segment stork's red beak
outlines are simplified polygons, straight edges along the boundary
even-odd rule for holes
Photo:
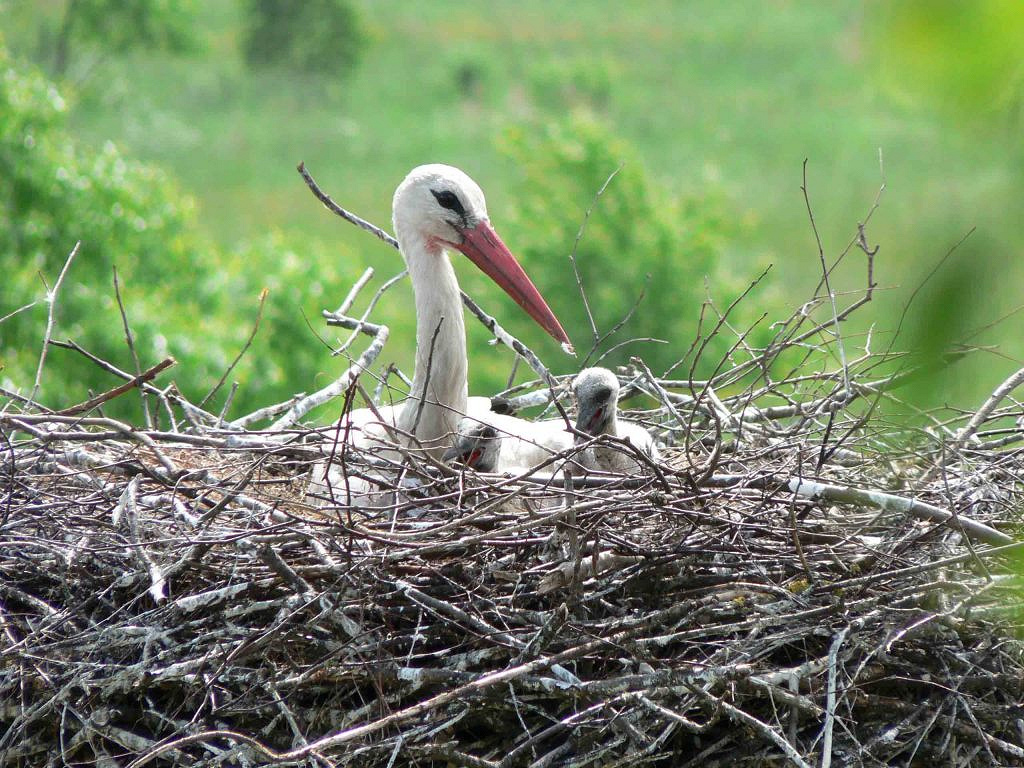
[[[572,349],[571,342],[561,325],[535,286],[488,221],[481,221],[473,227],[463,230],[463,242],[455,246],[495,282],[525,310],[535,321],[568,350]]]

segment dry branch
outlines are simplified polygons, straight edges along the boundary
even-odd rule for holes
[[[361,452],[345,442],[342,430],[302,424],[311,407],[353,389],[388,337],[384,326],[348,314],[366,274],[327,321],[352,331],[342,350],[371,338],[345,374],[322,391],[262,409],[227,424],[174,391],[149,384],[169,360],[137,377],[72,346],[126,383],[84,403],[56,412],[12,392],[0,412],[0,762],[20,768],[39,764],[180,765],[484,766],[727,765],[887,766],[943,759],[949,765],[1023,765],[1024,606],[1014,564],[1024,544],[1016,540],[1024,487],[1024,438],[1017,408],[1002,404],[1019,379],[1011,376],[977,411],[926,414],[925,424],[884,422],[874,406],[912,375],[894,354],[847,356],[837,367],[838,326],[874,289],[869,260],[867,286],[842,309],[820,295],[779,324],[772,344],[757,350],[740,331],[730,357],[705,381],[657,377],[640,360],[620,374],[621,384],[650,407],[628,413],[663,439],[662,461],[634,476],[560,471],[571,451],[530,474],[487,475],[438,466],[413,453]],[[153,429],[88,414],[94,407],[137,386],[163,404]],[[562,384],[542,367],[541,380],[515,392],[518,402],[560,403]],[[251,424],[272,419],[278,429],[250,431]]]

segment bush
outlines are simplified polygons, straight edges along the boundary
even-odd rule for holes
[[[58,316],[69,324],[61,328],[97,353],[124,361],[126,352],[112,289],[112,270],[116,264],[122,284],[133,290],[145,286],[145,302],[130,307],[133,324],[148,359],[162,355],[175,339],[156,323],[166,319],[169,307],[182,308],[182,315],[198,316],[194,307],[202,301],[189,278],[202,272],[205,246],[193,236],[193,202],[156,168],[129,161],[110,143],[95,151],[78,146],[65,128],[66,103],[54,85],[32,68],[18,66],[0,49],[0,266],[5,276],[4,310],[46,295],[40,276],[52,283],[76,241],[82,240],[81,250],[57,301]],[[35,308],[7,320],[0,328],[0,351],[7,374],[22,383],[38,357],[46,310],[42,300]],[[110,378],[93,370],[78,377],[47,376],[48,392],[77,397],[83,386],[109,386]]]
[[[105,52],[122,52],[137,48],[169,50],[175,52],[185,52],[195,49],[200,44],[195,31],[195,0],[135,0],[128,2],[121,0],[66,0],[61,19],[54,28],[44,24],[40,31],[41,49],[52,48],[53,71],[59,77],[65,75],[71,63],[71,43],[101,46]]]
[[[502,211],[502,229],[553,306],[582,355],[587,353],[594,338],[569,257],[588,208],[594,206],[574,257],[599,335],[605,334],[624,318],[643,291],[643,302],[622,329],[599,346],[602,352],[626,339],[651,337],[666,340],[668,344],[630,343],[612,354],[604,364],[626,363],[631,355],[641,355],[653,368],[668,368],[685,353],[696,332],[708,276],[718,297],[733,287],[731,279],[723,289],[717,272],[724,239],[730,226],[713,200],[679,200],[655,183],[629,146],[588,117],[577,115],[560,122],[512,129],[505,133],[500,146],[522,173],[509,209]],[[616,168],[618,172],[598,200],[594,198]],[[530,342],[540,337],[530,330]],[[724,352],[724,344],[713,351]]]
[[[73,142],[66,125],[67,106],[59,91],[36,70],[14,62],[0,46],[0,269],[4,276],[0,293],[0,318],[35,299],[36,306],[0,322],[0,376],[10,388],[30,389],[40,352],[47,312],[43,279],[52,285],[76,241],[83,243],[57,299],[55,339],[69,338],[125,370],[134,370],[112,284],[115,266],[142,367],[147,367],[172,354],[181,363],[161,379],[162,384],[173,378],[182,390],[198,400],[210,389],[242,348],[256,318],[261,288],[270,289],[259,334],[231,378],[241,383],[234,410],[237,414],[289,396],[296,389],[312,389],[318,371],[330,365],[332,375],[346,363],[332,360],[303,320],[303,311],[320,331],[319,309],[338,300],[322,297],[329,292],[343,296],[362,268],[346,268],[336,252],[306,241],[302,255],[286,247],[283,237],[273,234],[224,254],[198,234],[194,204],[163,171],[127,158],[110,142],[97,151]],[[73,404],[121,382],[75,354],[56,349],[49,352],[42,396],[52,406]],[[107,411],[116,415],[137,408],[138,399],[121,397]]]
[[[558,114],[564,112],[567,105],[601,112],[607,109],[611,101],[615,83],[619,76],[619,68],[613,60],[603,57],[588,56],[567,59],[563,57],[537,62],[530,67],[527,79],[534,102],[547,114]]]
[[[248,27],[245,33],[244,48],[245,59],[251,68],[274,66],[305,73],[323,73],[329,70],[335,77],[343,77],[354,70],[366,45],[366,35],[359,16],[349,0],[309,0],[300,4],[283,0],[247,0]]]

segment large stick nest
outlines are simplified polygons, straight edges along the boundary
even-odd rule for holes
[[[1024,765],[1024,728],[1021,594],[1008,567],[1022,496],[1019,409],[1001,388],[976,412],[934,414],[929,429],[884,420],[878,405],[913,375],[890,354],[840,351],[839,323],[871,297],[870,270],[867,290],[841,313],[820,295],[783,323],[769,349],[751,349],[740,339],[711,380],[655,378],[640,362],[618,372],[625,392],[652,407],[633,413],[668,445],[659,464],[633,477],[562,476],[566,455],[533,477],[497,477],[439,467],[412,454],[394,467],[338,443],[338,429],[295,428],[297,400],[229,423],[180,396],[127,375],[160,411],[146,427],[128,425],[80,408],[54,413],[26,397],[11,397],[0,415],[0,630],[0,764],[162,764],[200,766],[264,764],[389,766],[822,765]],[[521,402],[545,400],[559,391],[541,384],[512,392]],[[724,312],[704,333],[708,338],[728,327]],[[256,432],[287,410],[294,421]],[[354,324],[372,334],[379,351],[382,327]],[[354,372],[331,391],[353,392]]]

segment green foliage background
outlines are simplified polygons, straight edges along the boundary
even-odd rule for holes
[[[365,34],[361,60],[327,62],[320,73],[294,74],[279,68],[254,71],[245,65],[246,2],[154,3],[156,11],[186,8],[185,54],[148,44],[105,46],[95,35],[78,38],[66,77],[52,84],[45,42],[63,17],[63,2],[0,4],[5,23],[0,100],[0,316],[45,294],[40,273],[51,283],[76,239],[84,242],[58,303],[57,338],[69,337],[131,369],[111,286],[115,265],[144,366],[172,353],[182,361],[172,375],[191,396],[202,397],[241,348],[256,317],[260,290],[269,288],[260,333],[231,378],[240,381],[235,414],[317,386],[345,367],[319,340],[319,309],[336,306],[367,264],[379,272],[362,299],[401,266],[396,253],[322,211],[293,170],[302,159],[334,199],[378,223],[389,224],[391,191],[409,168],[423,162],[445,161],[467,169],[485,188],[493,220],[586,353],[591,333],[568,258],[587,209],[594,207],[575,255],[601,333],[619,322],[642,290],[646,297],[631,320],[597,352],[631,338],[658,337],[670,342],[627,344],[608,363],[639,353],[661,370],[678,360],[695,334],[706,287],[721,308],[771,262],[771,275],[742,306],[735,327],[805,300],[821,271],[800,188],[802,160],[809,157],[809,191],[827,256],[846,246],[884,179],[888,188],[867,232],[881,245],[875,276],[885,289],[847,330],[854,346],[872,326],[874,344],[885,344],[914,288],[965,232],[978,228],[916,297],[900,347],[931,353],[959,340],[999,345],[998,352],[932,378],[921,402],[974,402],[1016,366],[1024,350],[1017,317],[978,332],[1020,304],[1021,250],[1015,216],[1022,190],[1020,67],[1014,48],[1024,26],[1019,5],[998,0],[974,4],[906,2],[777,3],[651,2],[629,7],[603,2],[556,5],[533,0],[510,4],[364,2],[354,4]],[[46,316],[43,303],[0,324],[4,386],[30,385]],[[578,367],[469,266],[457,264],[464,287],[562,373]],[[53,349],[43,383],[56,405],[117,383],[69,354]],[[382,363],[412,364],[409,288],[403,285],[382,304],[377,318],[393,328]],[[486,346],[487,333],[469,324],[474,393],[501,387],[512,363],[507,352]],[[854,258],[834,278],[842,290],[863,285],[863,261]],[[596,191],[619,168],[600,200]]]

